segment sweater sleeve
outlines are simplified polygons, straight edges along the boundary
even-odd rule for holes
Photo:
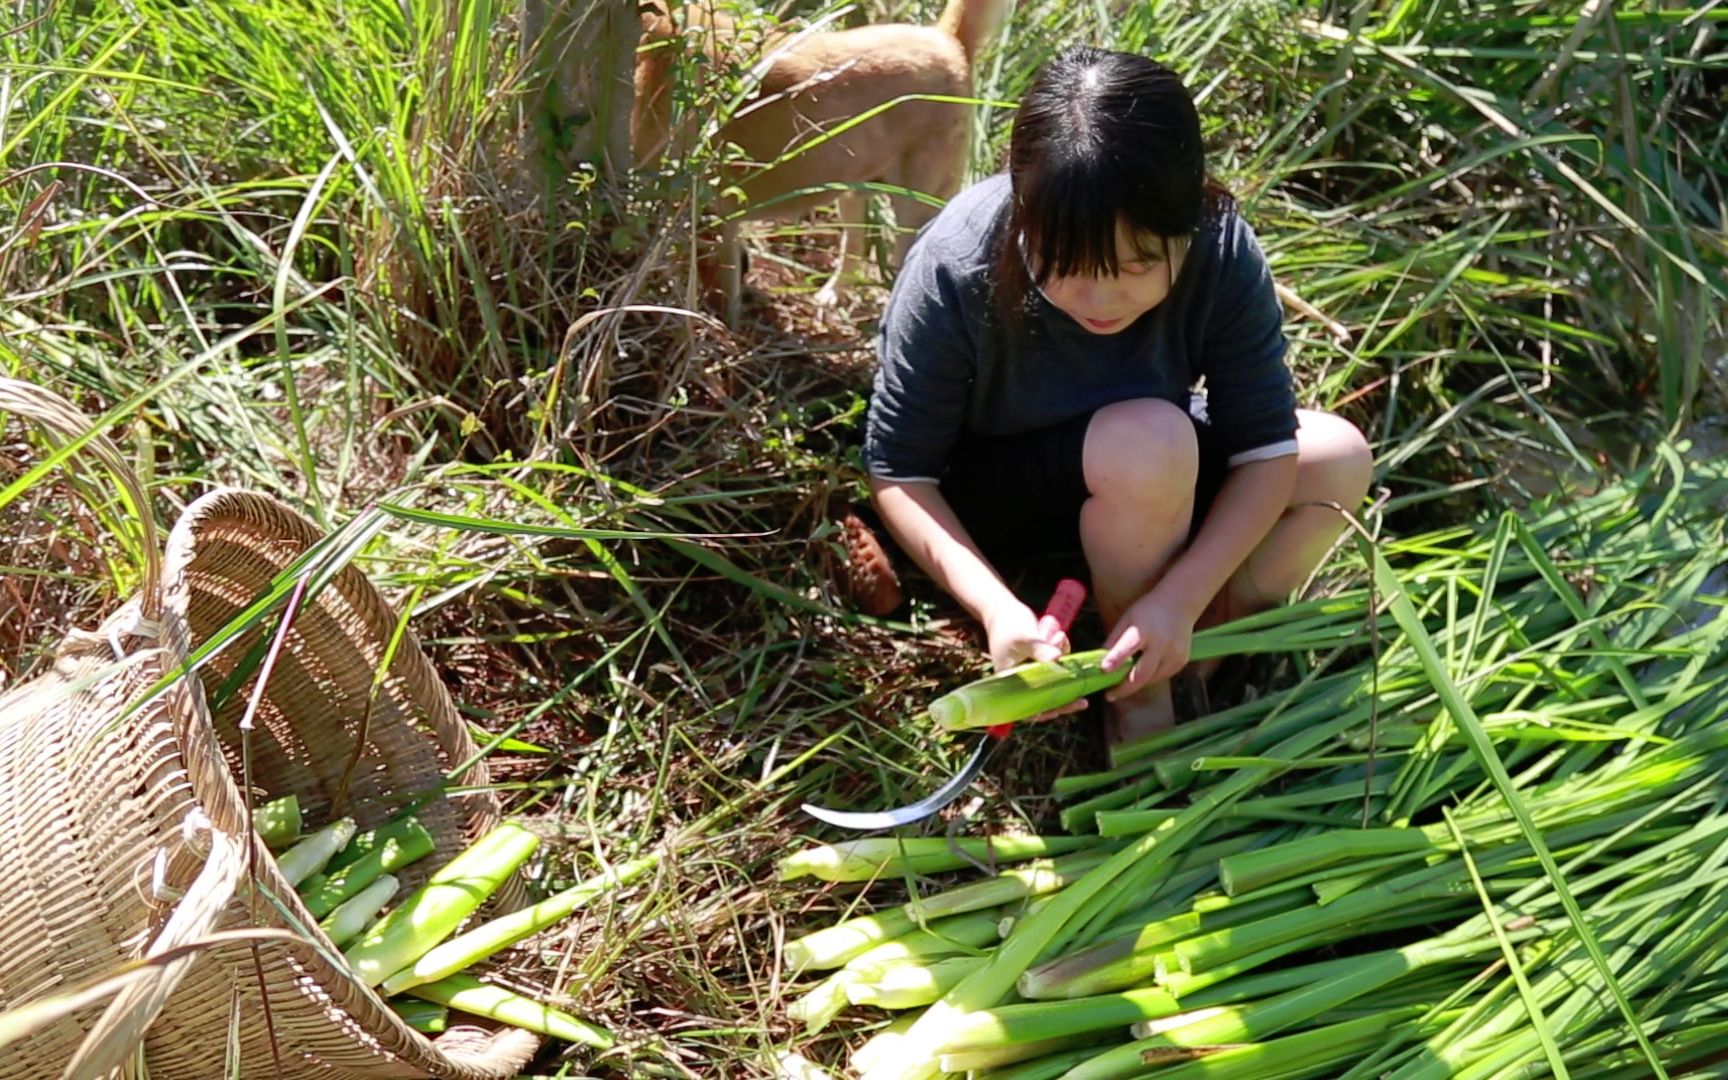
[[[1248,225],[1233,213],[1221,225],[1218,271],[1210,283],[1215,294],[1201,339],[1199,369],[1205,376],[1207,410],[1212,428],[1232,466],[1296,452],[1296,402],[1290,373],[1285,363],[1286,342],[1282,330],[1283,315],[1266,257]]]
[[[878,362],[865,433],[864,460],[870,474],[881,479],[939,481],[964,424],[975,368],[976,348],[969,329],[964,285],[927,245],[915,245],[895,282],[883,315],[877,343]]]

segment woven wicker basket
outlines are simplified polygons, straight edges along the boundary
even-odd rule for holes
[[[535,1052],[540,1040],[526,1032],[459,1027],[431,1042],[403,1025],[374,993],[353,979],[246,824],[240,722],[253,691],[248,681],[212,715],[204,693],[221,685],[266,629],[256,627],[140,708],[136,705],[323,539],[312,523],[270,497],[228,489],[199,498],[174,526],[160,571],[152,564],[141,592],[91,633],[75,632],[64,641],[51,671],[0,698],[0,971],[0,1011],[65,996],[146,956],[121,985],[0,1049],[0,1080],[148,1075],[152,1080],[208,1080],[235,1075],[284,1078],[512,1077]],[[383,598],[358,569],[348,565],[304,603],[277,662],[245,743],[254,803],[293,792],[310,822],[327,821],[349,775],[342,810],[367,828],[391,816],[402,798],[441,786],[446,769],[470,760],[476,750],[440,681],[412,637],[400,642],[382,680],[377,680],[396,621]],[[498,800],[484,793],[432,800],[418,814],[436,842],[436,855],[398,873],[411,889],[499,818]],[[462,776],[468,785],[486,782],[485,765],[477,763]],[[0,393],[0,411],[30,411]]]

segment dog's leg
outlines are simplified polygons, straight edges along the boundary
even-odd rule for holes
[[[966,124],[962,113],[961,119],[946,137],[938,137],[925,144],[913,146],[899,164],[899,175],[889,179],[910,191],[924,192],[945,200],[952,197],[961,188],[966,162]],[[895,240],[893,268],[897,273],[919,231],[940,209],[927,200],[897,195],[890,197],[895,219]]]
[[[891,199],[895,216],[895,238],[893,268],[897,271],[902,266],[908,251],[918,232],[937,213],[937,208],[921,200],[903,196],[893,196]]]
[[[815,294],[815,302],[819,307],[830,308],[836,306],[847,287],[859,279],[863,252],[866,247],[866,213],[870,196],[862,192],[846,191],[838,200],[839,237],[834,270],[829,279]]]

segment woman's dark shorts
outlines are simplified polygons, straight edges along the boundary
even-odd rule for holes
[[[1053,426],[1008,436],[988,437],[963,436],[951,457],[949,467],[940,484],[941,491],[986,556],[1004,573],[1032,564],[1083,557],[1079,531],[1079,511],[1089,496],[1083,465],[1085,439],[1093,414],[1087,413]],[[1223,482],[1228,466],[1208,424],[1194,419],[1199,452],[1194,514],[1189,537],[1198,529]]]

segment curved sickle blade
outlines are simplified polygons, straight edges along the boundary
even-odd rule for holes
[[[994,739],[987,735],[981,735],[972,755],[958,773],[930,795],[916,802],[886,811],[868,812],[837,811],[806,803],[801,806],[803,810],[819,820],[837,827],[858,830],[878,830],[915,823],[935,814],[955,800],[981,771]]]

